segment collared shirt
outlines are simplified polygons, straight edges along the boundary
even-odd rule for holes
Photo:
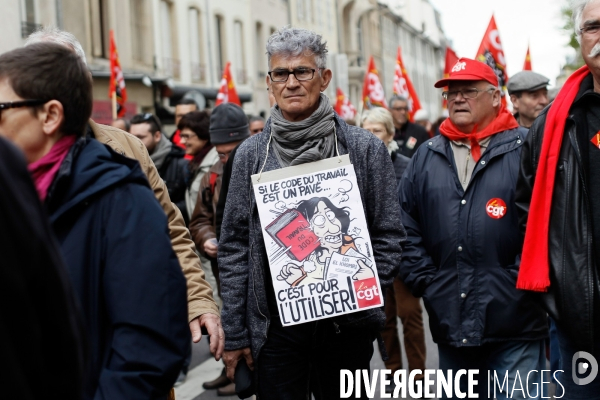
[[[458,176],[464,191],[466,190],[471,179],[472,173],[476,164],[476,163],[471,154],[471,147],[469,141],[465,140],[466,141],[450,141],[454,157]],[[494,136],[490,136],[479,141],[481,149],[481,154],[483,155],[487,148],[491,139]]]

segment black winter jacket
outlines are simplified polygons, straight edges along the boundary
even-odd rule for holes
[[[592,220],[585,179],[585,169],[582,164],[582,146],[588,146],[587,139],[582,144],[578,139],[577,126],[571,114],[566,122],[555,179],[549,228],[549,240],[550,286],[548,292],[541,294],[542,303],[548,313],[571,340],[580,344],[582,350],[591,351],[594,338],[599,337],[600,291],[600,279],[594,265],[592,234]],[[523,234],[525,231],[536,172],[539,161],[549,107],[547,107],[533,123],[523,148],[517,187],[516,202],[519,214],[519,224]]]
[[[450,143],[445,136],[436,136],[421,146],[411,161],[402,179],[400,191],[402,218],[408,237],[404,244],[400,276],[416,296],[422,296],[429,315],[430,327],[434,341],[455,346],[477,346],[489,342],[542,339],[548,335],[545,315],[534,294],[516,289],[517,266],[516,261],[522,249],[522,239],[519,231],[515,203],[515,189],[519,165],[521,147],[527,134],[526,129],[518,128],[496,134],[474,169],[469,185],[464,192],[458,177]]]
[[[184,158],[185,154],[185,151],[177,145],[173,145],[170,152],[167,155],[158,172],[167,187],[170,199],[174,203],[181,209],[185,209],[185,192],[187,188],[188,170],[189,161]]]
[[[407,157],[402,155],[400,152],[396,151],[391,154],[392,163],[393,163],[397,186],[398,185],[399,187],[402,176],[408,165],[411,159]]]
[[[146,399],[165,398],[177,377],[190,346],[190,333],[187,320],[186,282],[170,242],[165,214],[155,198],[137,161],[120,155],[93,139],[81,138],[71,149],[63,162],[47,196],[45,206],[63,254],[68,274],[80,304],[91,349],[90,364],[87,369],[84,399]]]

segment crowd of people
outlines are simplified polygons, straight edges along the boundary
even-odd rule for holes
[[[429,317],[429,329],[438,347],[440,371],[476,369],[507,377],[507,386],[496,397],[506,399],[519,378],[546,369],[547,355],[559,386],[556,396],[571,399],[600,399],[600,377],[583,384],[576,380],[578,353],[600,358],[600,146],[600,0],[574,1],[574,22],[585,65],[574,73],[550,104],[547,78],[529,70],[514,75],[507,86],[514,113],[505,108],[495,72],[485,63],[461,57],[449,75],[435,84],[448,104],[448,116],[432,125],[425,109],[409,121],[407,99],[394,95],[386,108],[366,109],[355,126],[338,117],[324,92],[333,77],[327,66],[327,46],[319,34],[287,26],[273,33],[266,43],[269,71],[266,81],[272,104],[269,120],[247,115],[240,106],[228,102],[204,111],[191,99],[182,99],[175,109],[176,131],[167,136],[158,117],[148,112],[105,126],[92,121],[92,80],[81,45],[71,33],[48,27],[32,34],[24,46],[0,55],[0,193],[0,248],[4,258],[0,291],[3,295],[1,353],[8,365],[3,393],[8,398],[37,399],[51,394],[64,399],[174,398],[173,386],[184,381],[190,362],[190,344],[209,334],[211,354],[224,363],[221,375],[204,383],[204,389],[217,389],[219,395],[256,394],[259,399],[340,399],[340,370],[369,370],[376,340],[388,370],[425,370],[426,349],[421,298]],[[352,165],[364,211],[378,281],[384,291],[384,305],[288,326],[282,323],[275,289],[269,259],[251,177],[295,166],[347,156]],[[348,214],[322,197],[300,216],[309,231],[326,225],[330,232],[322,240],[353,246],[338,219]],[[521,398],[542,398],[543,376],[527,380]],[[235,383],[244,363],[250,372],[245,388]],[[479,398],[488,398],[488,383],[483,378],[476,387]],[[402,366],[401,336],[409,363]],[[466,376],[458,384],[467,393]]]

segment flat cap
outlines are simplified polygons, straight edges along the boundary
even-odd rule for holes
[[[511,77],[507,85],[508,93],[512,94],[516,92],[527,91],[535,91],[546,87],[549,83],[549,79],[542,75],[531,71],[521,71]]]

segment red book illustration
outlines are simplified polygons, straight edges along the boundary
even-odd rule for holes
[[[287,253],[289,257],[297,261],[302,261],[308,257],[320,244],[319,240],[310,228],[310,224],[302,214],[294,209],[288,209],[268,225],[265,229],[273,239],[277,243],[282,247],[288,249]]]

